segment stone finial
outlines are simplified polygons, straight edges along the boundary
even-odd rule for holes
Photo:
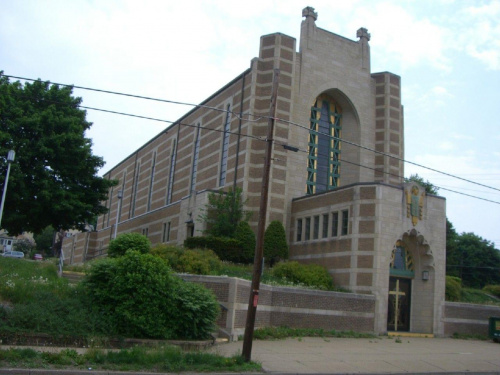
[[[365,28],[361,28],[357,30],[357,37],[362,39],[365,38],[366,38],[367,41],[371,41],[370,40],[371,35],[369,34],[367,29]]]
[[[308,6],[302,10],[302,16],[307,18],[306,19],[306,21],[308,17],[312,17],[313,21],[316,21],[318,17],[318,16],[317,12],[315,12],[313,7]]]

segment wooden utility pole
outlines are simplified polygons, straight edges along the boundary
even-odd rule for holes
[[[251,360],[251,354],[255,321],[259,295],[260,281],[262,270],[263,248],[264,236],[267,212],[268,192],[269,180],[272,152],[273,143],[274,125],[276,113],[276,106],[280,69],[274,69],[274,74],[267,134],[266,140],[267,144],[264,163],[264,171],[262,183],[256,246],[254,260],[253,272],[244,336],[242,355],[247,363]]]

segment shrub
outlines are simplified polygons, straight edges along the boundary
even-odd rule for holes
[[[204,292],[184,285],[185,282],[173,276],[167,262],[150,254],[142,254],[136,251],[127,251],[123,257],[106,259],[94,264],[83,283],[89,302],[95,309],[107,326],[107,333],[131,337],[164,339],[183,338],[203,339],[208,336],[216,318],[216,313],[218,306],[214,296],[208,292]],[[190,325],[183,320],[185,315],[190,316]],[[201,316],[194,319],[194,311]],[[183,328],[182,332],[177,328],[180,324]]]
[[[280,278],[285,278],[293,282],[320,289],[327,290],[333,290],[333,285],[332,278],[326,269],[320,265],[310,264],[306,265],[294,261],[290,262],[278,263],[273,269],[273,275]]]
[[[252,263],[254,259],[255,254],[256,242],[256,237],[250,226],[247,221],[243,221],[238,224],[235,234],[235,239],[239,241],[241,245],[241,263]]]
[[[145,254],[149,252],[151,247],[151,244],[148,238],[138,233],[127,233],[121,235],[110,241],[108,252],[108,257],[116,257],[123,256],[127,250],[133,250]]]
[[[218,256],[220,260],[236,263],[246,263],[246,260],[243,254],[242,244],[238,240],[231,238],[207,236],[201,237],[191,237],[185,240],[184,245],[186,248],[193,249],[197,248],[202,249],[210,249]]]
[[[461,297],[462,291],[461,279],[457,277],[451,276],[446,276],[446,280],[445,299],[449,301],[459,301]]]
[[[166,260],[175,272],[187,273],[205,275],[219,271],[221,269],[222,265],[221,261],[213,251],[209,250],[194,249],[192,250],[186,250],[180,247],[169,245],[161,244],[151,248],[151,254],[152,254]]]
[[[280,221],[275,220],[271,222],[265,232],[264,237],[264,256],[268,264],[272,266],[279,260],[284,260],[288,258],[288,245],[286,239],[286,234],[285,229]]]
[[[198,284],[184,282],[180,279],[176,285],[177,290],[173,294],[176,309],[172,319],[175,323],[174,330],[174,337],[186,339],[200,339],[207,338],[214,329],[216,320],[219,313],[219,305],[211,291]]]
[[[487,293],[495,296],[500,298],[500,285],[488,285],[483,288],[483,291]]]

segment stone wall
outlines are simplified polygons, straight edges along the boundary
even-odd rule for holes
[[[489,317],[500,317],[500,306],[481,305],[469,304],[465,303],[445,302],[444,321],[444,330],[445,336],[450,336],[456,333],[463,334],[484,335],[484,336],[488,335],[488,329]]]
[[[336,330],[340,331],[351,330],[359,332],[373,332],[375,319],[375,296],[367,295],[311,290],[296,288],[261,285],[255,325],[256,328],[268,326],[286,326],[294,328],[321,328],[327,330]],[[217,323],[225,335],[233,339],[244,333],[251,281],[234,278],[214,276],[179,275],[186,281],[200,283],[214,292],[221,306],[221,314]]]

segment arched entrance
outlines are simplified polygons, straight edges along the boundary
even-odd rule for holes
[[[397,332],[412,332],[433,333],[433,317],[434,305],[433,300],[434,290],[433,286],[434,274],[433,254],[423,236],[414,229],[405,233],[395,244],[391,254],[388,297],[387,318],[387,330]]]

